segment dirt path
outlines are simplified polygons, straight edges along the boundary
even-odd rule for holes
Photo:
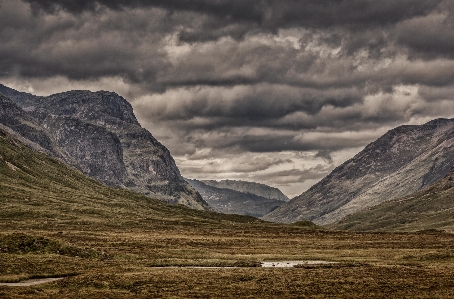
[[[49,278],[35,279],[27,280],[15,283],[0,283],[0,286],[17,286],[24,287],[42,284],[52,282],[63,279],[63,277],[61,278]]]

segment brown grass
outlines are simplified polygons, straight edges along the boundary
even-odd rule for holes
[[[292,228],[274,226],[263,232],[257,228],[221,230],[212,232],[191,230],[183,234],[180,228],[162,230],[100,231],[96,232],[76,231],[53,232],[43,231],[28,231],[35,236],[41,236],[75,248],[89,248],[102,254],[95,257],[70,256],[57,253],[30,252],[25,254],[17,253],[0,253],[0,280],[9,281],[37,277],[70,276],[58,282],[25,288],[13,287],[0,287],[0,298],[327,298],[453,298],[454,294],[454,246],[454,237],[450,234],[417,233],[413,234],[372,234],[318,231],[296,231]],[[335,266],[325,265],[284,269],[256,268],[256,262],[264,260],[321,260],[341,262]],[[212,267],[208,268],[195,268],[195,266]]]
[[[33,152],[5,135],[0,135],[0,268],[0,283],[43,277],[67,277],[62,280],[42,285],[26,287],[12,287],[0,286],[0,298],[262,298],[454,298],[454,235],[433,230],[419,233],[363,233],[327,231],[306,222],[289,225],[268,223],[251,217],[196,211],[180,206],[171,206],[126,190],[109,188],[92,180],[44,155]],[[318,260],[339,262],[334,266],[317,266],[281,269],[255,267],[259,261]]]

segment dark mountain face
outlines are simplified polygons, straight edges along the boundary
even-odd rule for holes
[[[203,183],[210,186],[223,189],[229,189],[241,192],[256,195],[268,199],[273,199],[281,201],[287,201],[290,199],[282,193],[278,188],[271,187],[264,184],[257,183],[244,181],[234,180],[223,180],[219,181],[211,180],[202,180]]]
[[[415,192],[445,176],[454,164],[454,119],[438,119],[419,126],[402,126],[390,131],[374,142],[370,144],[361,152],[335,169],[321,181],[299,196],[262,218],[266,220],[281,222],[291,222],[304,219],[313,221],[318,224],[327,224],[336,222],[348,215],[368,207],[374,206],[380,203]]]
[[[249,192],[242,192],[226,188],[219,188],[211,186],[205,183],[207,181],[202,181],[186,179],[191,186],[200,193],[203,199],[216,211],[222,213],[229,214],[250,215],[248,216],[260,217],[266,214],[284,204],[286,202],[272,198],[267,198],[253,194]],[[234,182],[241,183],[241,181],[231,181]],[[270,190],[272,188],[267,186]]]
[[[367,231],[412,231],[434,229],[454,232],[454,167],[449,174],[442,179],[416,193],[411,194],[405,197],[389,201],[368,209],[353,214],[346,217],[334,225],[333,228],[346,230]]]
[[[14,101],[3,101],[14,105],[14,113],[9,114],[15,120],[3,121],[4,125],[26,139],[32,140],[47,149],[57,157],[80,170],[87,175],[110,186],[123,187],[151,196],[172,204],[180,203],[198,209],[209,209],[208,205],[194,189],[182,178],[176,165],[168,150],[154,138],[150,132],[140,126],[129,103],[119,95],[109,92],[71,91],[44,97],[40,97],[15,91],[4,86],[0,86],[0,91]],[[15,122],[21,124],[25,122],[21,119],[25,119],[45,135],[33,139],[30,133],[19,130]],[[46,135],[49,139],[49,146],[45,146]]]
[[[7,128],[26,139],[35,144],[35,146],[50,152],[54,151],[51,139],[40,126],[37,121],[30,116],[11,100],[0,93],[0,123],[3,128]]]
[[[122,186],[122,182],[126,179],[127,175],[125,166],[123,162],[123,152],[120,140],[115,134],[102,127],[87,123],[75,118],[67,117],[50,116],[42,120],[42,124],[47,130],[51,132],[58,147],[66,151],[77,163],[78,168],[85,174],[106,184],[112,186]]]
[[[0,94],[0,129],[4,130],[34,150],[40,151],[64,161],[69,165],[75,167],[77,163],[65,151],[58,147],[56,142],[45,128],[40,125],[38,121],[27,112],[22,109],[10,99]]]

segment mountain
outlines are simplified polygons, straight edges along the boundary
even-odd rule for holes
[[[201,194],[202,197],[215,211],[227,214],[231,214],[248,215],[256,217],[261,217],[285,203],[284,201],[279,200],[272,198],[267,198],[250,193],[237,191],[227,188],[219,188],[206,184],[207,181],[201,181],[196,180],[186,179],[189,184],[197,191]],[[268,187],[269,190],[276,189],[258,183],[262,189],[261,190],[266,189],[262,186]],[[240,183],[236,186],[240,186],[242,182],[236,181],[229,181]],[[208,181],[209,182],[217,182],[215,181]]]
[[[52,95],[47,97],[41,97],[19,92],[1,85],[0,92],[9,96],[0,98],[6,114],[10,115],[11,120],[1,121],[3,125],[21,137],[34,143],[45,149],[47,153],[82,171],[86,175],[110,186],[127,188],[159,199],[168,203],[185,205],[197,209],[210,209],[209,205],[200,196],[182,177],[169,151],[138,123],[131,106],[123,97],[111,92],[71,91]]]
[[[253,182],[242,181],[236,180],[223,180],[219,181],[213,180],[200,180],[206,185],[218,188],[235,190],[240,192],[253,194],[267,199],[273,199],[281,201],[287,201],[290,199],[282,193],[278,188],[271,187],[267,185]]]
[[[11,100],[0,93],[0,129],[4,130],[34,150],[40,151],[64,161],[69,165],[75,167],[76,163],[66,152],[58,147],[55,141],[44,128],[40,125],[38,121]]]
[[[0,127],[11,132],[18,137],[22,137],[23,140],[27,140],[30,145],[32,145],[37,149],[56,155],[57,154],[54,148],[53,142],[51,138],[41,127],[38,122],[24,111],[10,99],[0,94]]]
[[[72,229],[82,231],[86,229],[95,233],[99,227],[109,232],[113,229],[119,229],[123,232],[136,228],[146,227],[154,229],[165,227],[186,226],[192,228],[197,224],[200,228],[208,225],[231,226],[232,223],[262,223],[264,222],[252,217],[233,215],[225,215],[209,211],[202,211],[193,209],[180,205],[170,205],[158,200],[126,189],[110,187],[88,177],[81,172],[46,154],[32,149],[0,128],[0,201],[2,205],[0,216],[2,228],[14,231],[29,231],[34,230],[53,232]]]
[[[452,168],[449,174],[442,179],[418,192],[402,198],[392,200],[348,216],[332,227],[336,229],[362,231],[410,231],[427,230],[432,229],[454,231],[454,168]]]
[[[336,222],[348,215],[360,210],[377,205],[385,201],[404,196],[420,190],[445,176],[454,164],[454,119],[437,119],[422,125],[408,125],[395,128],[367,146],[358,154],[335,169],[327,176],[308,190],[262,218],[266,220],[280,222],[293,222],[302,219],[325,225]]]

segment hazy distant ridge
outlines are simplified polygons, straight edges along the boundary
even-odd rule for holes
[[[249,216],[261,217],[285,203],[284,201],[273,198],[267,198],[248,192],[237,191],[229,188],[221,188],[212,186],[203,181],[186,179],[192,187],[196,189],[200,193],[202,197],[215,211],[228,214],[251,215]],[[250,184],[256,187],[256,192],[259,186],[262,189],[274,191],[274,188],[261,184]],[[244,182],[243,186],[248,185],[248,182],[234,181],[230,181],[238,184],[228,184],[231,186],[241,186]],[[217,181],[209,181],[213,183]]]
[[[279,189],[263,184],[252,182],[243,181],[235,180],[222,180],[218,181],[214,180],[201,180],[204,184],[218,188],[224,188],[233,190],[241,192],[249,193],[269,199],[274,199],[283,201],[287,201],[290,199],[282,193]]]

